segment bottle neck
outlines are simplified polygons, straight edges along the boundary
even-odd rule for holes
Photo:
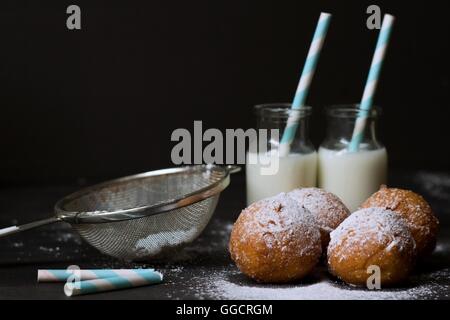
[[[278,129],[280,134],[280,138],[282,137],[286,128],[288,119],[280,119],[260,118],[257,122],[257,129]],[[295,140],[309,140],[309,116],[307,117],[303,117],[297,120],[297,129],[295,135]]]
[[[291,110],[289,104],[284,104],[282,105],[274,105],[276,106],[269,105],[263,108],[257,109],[257,129],[278,129],[278,139],[274,139],[268,131],[270,137],[267,146],[270,149],[276,149],[279,145],[279,141],[281,141],[290,117],[297,120],[297,125],[294,138],[290,146],[290,153],[310,153],[316,151],[310,140],[309,131],[309,121],[311,113],[311,108],[307,107],[301,110]]]
[[[346,149],[349,145],[352,138],[356,120],[359,114],[359,109],[357,105],[345,106],[331,107],[327,109],[327,126],[326,137],[321,146],[328,149],[337,150]],[[379,110],[375,109],[370,112],[366,120],[363,134],[363,138],[360,145],[360,150],[370,150],[379,149],[384,147],[377,137],[377,122]]]

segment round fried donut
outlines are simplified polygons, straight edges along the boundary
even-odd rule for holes
[[[286,194],[282,193],[274,197],[262,200],[254,203],[242,211],[232,229],[229,247],[232,259],[243,273],[259,282],[271,283],[286,282],[300,279],[309,274],[317,263],[321,255],[321,245],[320,232],[312,214]]]
[[[408,190],[393,188],[389,188],[382,186],[380,190],[375,193],[363,203],[362,208],[375,207],[382,207],[393,211],[401,215],[406,221],[415,240],[419,257],[423,257],[431,253],[435,248],[439,222],[433,213],[429,204],[425,201],[423,197],[418,194]]]
[[[330,234],[330,242],[328,248],[328,267],[330,272],[347,283],[354,285],[366,285],[368,279],[372,274],[374,266],[379,268],[380,282],[381,286],[389,286],[406,280],[414,265],[416,254],[415,242],[404,219],[394,212],[381,208],[370,208],[359,210],[352,214]]]
[[[327,191],[317,188],[299,188],[288,193],[301,206],[302,206],[311,212],[314,216],[317,222],[321,232],[322,248],[325,251],[329,241],[329,233],[332,231],[343,221],[350,215],[350,211],[336,195]]]

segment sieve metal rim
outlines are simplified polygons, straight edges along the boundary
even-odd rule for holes
[[[129,220],[162,213],[176,209],[182,208],[214,196],[218,194],[226,188],[230,182],[230,173],[239,172],[241,167],[233,166],[221,166],[208,164],[210,165],[203,165],[187,166],[163,169],[151,171],[110,180],[84,188],[66,196],[58,201],[55,205],[54,209],[58,219],[74,224],[94,223],[105,223],[109,222]],[[208,170],[218,170],[223,172],[223,177],[210,185],[199,189],[191,193],[189,193],[181,197],[172,199],[166,202],[127,209],[121,209],[113,211],[76,212],[64,210],[64,205],[88,193],[113,184],[117,184],[133,180],[146,178],[153,176],[161,176],[198,170],[201,168]]]

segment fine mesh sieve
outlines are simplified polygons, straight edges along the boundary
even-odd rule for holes
[[[219,195],[229,184],[229,174],[239,171],[239,167],[233,166],[200,165],[159,170],[113,180],[89,187],[67,196],[55,204],[55,217],[19,226],[14,226],[0,230],[0,237],[59,221],[69,222],[88,243],[107,255],[126,260],[145,260],[181,246],[192,241],[199,236],[208,223],[218,203]]]

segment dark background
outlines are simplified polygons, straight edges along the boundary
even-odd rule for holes
[[[314,106],[312,138],[317,147],[324,136],[323,105],[360,101],[378,32],[366,29],[366,6],[377,3],[384,12],[396,15],[397,19],[375,102],[383,107],[380,135],[388,149],[391,168],[422,170],[448,170],[450,161],[447,138],[449,130],[449,22],[446,1],[257,1],[233,0],[167,1],[63,1],[59,0],[23,1],[2,1],[0,12],[0,151],[0,184],[71,182],[117,176],[170,166],[171,132],[180,127],[192,129],[194,120],[203,120],[205,128],[248,128],[254,125],[252,105],[264,102],[291,101],[320,11],[333,12],[332,22],[308,99],[308,104]],[[71,4],[80,5],[82,12],[82,31],[69,31],[66,27],[66,7]]]

